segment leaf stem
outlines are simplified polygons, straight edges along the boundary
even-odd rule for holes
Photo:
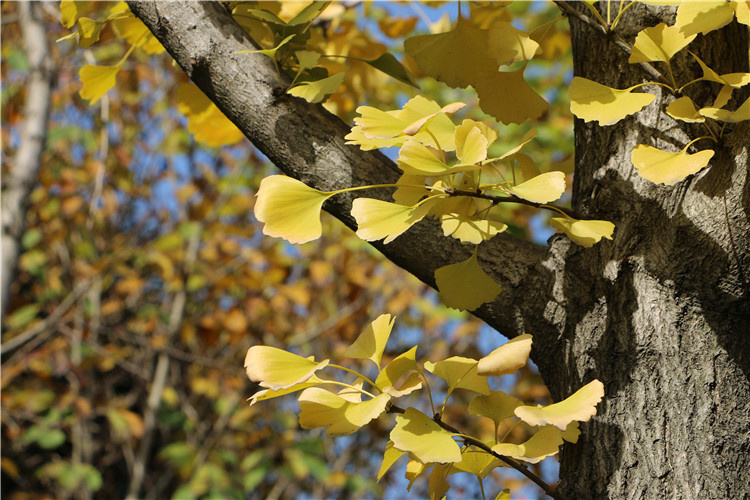
[[[714,136],[704,136],[697,138],[690,142],[684,147],[682,151],[686,152],[689,147],[696,142],[705,139],[709,139],[716,140]]]
[[[327,366],[340,369],[355,375],[359,378],[361,378],[381,393],[383,392],[369,379],[363,375],[353,370],[347,368],[343,366],[334,364],[328,364]],[[363,393],[367,393],[364,390]]]
[[[676,93],[675,88],[670,85],[664,83],[653,81],[649,81],[651,82],[646,82],[635,85],[629,88],[628,90],[633,90],[642,87],[650,85],[656,85],[665,87],[671,91],[671,92]],[[671,73],[671,69],[670,67],[670,71]]]
[[[370,185],[351,187],[325,193],[331,196],[343,193],[369,189],[385,188],[392,187],[398,188],[401,187],[424,188],[445,193],[445,190],[441,188],[437,188],[433,186],[423,185],[423,186],[392,183],[393,184],[380,184]]]
[[[357,391],[374,399],[376,396],[367,391],[357,387],[345,383],[332,380],[323,380],[323,384],[336,385],[344,387]],[[330,366],[336,366],[334,365],[327,365]],[[318,385],[323,385],[322,383]]]

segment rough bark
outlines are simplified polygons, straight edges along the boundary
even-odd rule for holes
[[[21,240],[25,227],[25,216],[27,200],[40,166],[42,151],[45,143],[53,74],[44,24],[41,4],[37,2],[21,2],[19,6],[19,19],[30,70],[26,93],[24,116],[25,120],[20,140],[20,144],[11,166],[3,176],[2,201],[2,282],[0,290],[0,317],[4,316],[9,302],[11,285],[21,247]]]
[[[748,178],[747,126],[741,126],[718,147],[710,168],[674,186],[655,185],[639,177],[630,163],[630,150],[639,142],[674,149],[703,134],[659,112],[671,98],[656,88],[648,88],[659,96],[647,110],[610,128],[576,121],[576,171],[574,209],[616,223],[615,240],[584,249],[557,235],[546,250],[503,234],[482,246],[481,261],[505,290],[496,301],[476,314],[509,337],[526,331],[535,334],[534,356],[555,398],[565,397],[595,377],[605,382],[606,397],[594,421],[584,426],[580,442],[563,450],[560,487],[572,498],[621,497],[740,498],[747,495],[750,482],[750,303],[747,280],[750,275],[750,182]],[[280,170],[321,190],[394,181],[398,171],[385,157],[343,145],[348,127],[322,109],[294,98],[275,99],[271,90],[278,84],[272,64],[260,55],[234,54],[252,47],[249,39],[219,4],[130,2],[131,9],[144,21],[191,78]],[[627,54],[579,20],[571,20],[576,74],[619,89],[645,80],[641,67],[627,64]],[[389,258],[432,286],[434,268],[466,257],[468,251],[443,235],[433,223],[418,225],[387,246],[375,245]],[[720,73],[747,71],[747,30],[735,24],[698,42],[694,49]],[[621,28],[621,36],[632,43],[636,30],[669,18],[671,11],[636,5]],[[352,227],[349,197],[326,204],[326,209]],[[679,55],[676,78],[699,74],[696,65]],[[696,89],[695,98],[705,97],[706,89]]]

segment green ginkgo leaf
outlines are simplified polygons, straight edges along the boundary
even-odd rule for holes
[[[268,346],[254,346],[249,349],[246,355],[244,366],[250,380],[262,386],[276,391],[290,388],[295,385],[305,382],[312,377],[314,373],[328,365],[329,359],[317,363],[313,357],[307,358],[276,348]]]
[[[478,361],[478,374],[486,376],[499,376],[513,373],[520,368],[526,365],[529,357],[533,340],[532,335],[528,334],[523,334],[510,340]]]
[[[277,46],[270,49],[236,51],[235,54],[255,53],[259,53],[264,55],[275,61],[278,50],[294,38],[297,34],[292,34],[283,39]],[[255,15],[262,16],[272,16],[275,18],[276,16],[270,12],[259,10],[250,11]],[[283,21],[281,21],[276,18],[276,21],[271,18],[267,19],[263,19],[271,22],[275,22],[279,21],[283,24]]]
[[[326,432],[331,437],[348,435],[353,433],[383,413],[390,400],[390,396],[386,394],[381,394],[374,398],[363,402],[352,402],[332,392],[316,387],[305,389],[299,398],[300,408],[299,421],[302,429],[309,429],[321,427],[327,427]]]
[[[455,356],[435,363],[427,361],[423,364],[426,370],[443,379],[448,383],[448,394],[459,388],[470,390],[482,394],[490,394],[487,378],[477,375],[477,360]]]
[[[435,279],[441,299],[446,306],[461,310],[473,310],[485,303],[493,301],[501,291],[501,287],[496,283],[483,271],[478,262],[476,249],[472,256],[465,261],[441,267],[435,271]]]
[[[527,181],[512,187],[508,189],[511,193],[521,198],[537,203],[547,203],[559,199],[564,192],[566,187],[565,174],[559,171],[553,171],[541,174]]]
[[[492,450],[499,454],[530,463],[537,463],[546,457],[556,455],[559,451],[559,447],[563,444],[562,431],[554,426],[544,426],[525,442],[519,445],[508,443],[501,443],[492,447]]]
[[[321,54],[314,51],[303,50],[295,52],[295,53],[299,66],[299,71],[312,68],[317,65],[320,58]]]
[[[358,198],[353,203],[351,212],[357,221],[358,227],[356,234],[361,238],[367,241],[376,241],[385,238],[384,244],[389,243],[427,215],[429,211],[429,203],[421,202],[413,206],[405,206],[374,199],[364,198]]]
[[[640,176],[655,183],[661,183],[672,185],[683,180],[688,176],[696,173],[707,165],[714,154],[714,150],[705,150],[692,154],[687,153],[686,148],[679,152],[671,152],[663,151],[653,147],[641,144],[635,147],[631,154],[631,160],[638,170]]]
[[[596,406],[604,396],[604,385],[598,380],[594,380],[561,402],[546,406],[521,406],[515,409],[515,415],[528,424],[532,426],[553,425],[559,429],[564,431],[572,421],[586,422],[596,414]]]
[[[390,434],[390,438],[396,449],[410,453],[424,464],[436,462],[441,463],[461,462],[461,454],[459,446],[453,439],[453,434],[440,427],[436,422],[420,411],[410,407],[406,409],[404,413],[396,416],[396,424]]]
[[[373,60],[363,60],[368,64],[382,72],[406,84],[419,89],[419,85],[414,80],[411,74],[395,56],[389,52],[386,52]]]
[[[313,374],[305,382],[298,383],[284,389],[275,390],[271,389],[267,389],[256,392],[249,400],[251,406],[260,401],[271,399],[289,394],[311,387],[324,383],[326,382]]]
[[[94,104],[110,90],[116,84],[116,76],[122,67],[122,63],[112,66],[85,65],[79,71],[79,75],[82,85],[82,87],[79,92],[81,98],[89,101],[90,106]]]
[[[735,123],[741,121],[750,120],[750,98],[748,98],[737,110],[731,111],[724,109],[720,109],[713,107],[703,108],[698,112],[702,115],[720,121]]]
[[[280,175],[273,175],[263,179],[260,184],[254,209],[255,217],[264,224],[263,233],[269,236],[282,238],[292,243],[304,243],[319,238],[322,233],[322,226],[320,220],[320,213],[323,203],[334,194],[318,191],[293,178]]]
[[[378,482],[390,468],[405,452],[395,448],[393,442],[389,440],[387,444],[386,449],[384,453],[383,460],[377,478]]]
[[[487,53],[496,60],[499,65],[506,65],[525,60],[530,60],[535,54],[540,47],[538,43],[530,38],[529,33],[515,28],[511,23],[497,20],[489,27]]]
[[[690,123],[700,122],[704,122],[705,118],[700,115],[693,102],[688,96],[683,96],[674,101],[667,106],[665,111],[671,116],[676,119]]]
[[[673,56],[692,41],[696,36],[695,34],[687,35],[677,26],[669,26],[664,23],[661,23],[655,26],[646,28],[639,32],[637,36],[629,59],[629,63],[633,63],[653,61],[659,61],[668,63]]]
[[[705,1],[694,1],[680,2],[677,12],[675,26],[687,35],[701,33],[705,34],[711,31],[722,27],[731,22],[734,16],[734,10],[730,4],[734,2],[727,2],[723,0]]]
[[[717,74],[714,70],[707,66],[698,56],[691,52],[690,53],[699,64],[703,72],[703,76],[702,79],[731,86],[729,87],[738,88],[750,84],[750,73],[732,73],[721,75]]]
[[[609,221],[593,220],[579,220],[569,217],[562,217],[560,218],[550,218],[550,225],[559,231],[565,233],[573,242],[584,247],[591,247],[603,238],[611,240],[615,225]]]
[[[451,213],[447,214],[443,214],[440,218],[444,235],[454,237],[464,243],[478,244],[489,239],[498,234],[507,230],[507,225],[498,221],[493,221],[456,213]]]
[[[351,358],[371,360],[379,369],[382,356],[396,318],[388,314],[383,314],[373,321],[345,351],[344,355]]]
[[[337,91],[339,87],[343,82],[345,73],[341,72],[319,80],[305,82],[297,85],[289,89],[287,93],[294,96],[302,98],[311,103],[316,103],[321,102],[329,96]]]
[[[492,391],[488,394],[475,397],[469,405],[468,410],[469,414],[487,417],[493,420],[496,426],[504,419],[515,416],[514,409],[524,404],[520,400],[501,391]]]
[[[611,88],[581,77],[574,77],[570,87],[569,96],[571,100],[571,112],[576,116],[587,121],[598,121],[601,126],[611,125],[630,115],[639,111],[656,99],[654,95],[646,93],[632,93],[633,87],[621,90]]]

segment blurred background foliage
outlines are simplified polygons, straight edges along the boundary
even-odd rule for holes
[[[202,97],[166,54],[140,46],[125,61],[112,90],[92,106],[80,98],[79,69],[85,64],[114,64],[128,51],[127,27],[112,21],[102,26],[99,42],[82,49],[75,38],[54,42],[72,31],[62,27],[57,3],[41,4],[54,72],[50,118],[39,172],[29,196],[23,245],[2,326],[2,497],[17,500],[43,498],[215,498],[341,498],[404,495],[404,464],[388,473],[379,484],[375,482],[389,426],[376,422],[352,436],[332,440],[320,432],[300,431],[292,398],[281,398],[249,407],[245,400],[257,389],[246,377],[242,365],[246,350],[256,343],[291,348],[301,354],[336,359],[370,321],[385,312],[399,316],[386,359],[419,342],[421,354],[435,360],[453,355],[482,356],[505,340],[476,320],[439,306],[435,293],[386,260],[331,217],[324,216],[324,238],[298,247],[263,236],[252,214],[253,196],[261,178],[275,169],[221,114],[201,123],[189,108]],[[334,3],[311,27],[311,42],[328,53],[373,58],[390,49],[419,79],[423,93],[443,104],[460,99],[475,104],[471,91],[457,91],[421,75],[402,50],[404,35],[444,31],[456,15],[455,3]],[[540,134],[532,153],[541,167],[572,170],[572,122],[563,88],[571,77],[567,22],[554,23],[543,39],[544,56],[530,63],[529,80],[551,102],[550,112],[537,124]],[[16,2],[2,2],[2,173],[5,180],[21,140],[29,69]],[[329,72],[347,70],[344,84],[325,106],[350,124],[360,103],[394,110],[414,91],[362,63],[327,60]],[[532,29],[560,16],[550,4],[520,2],[509,7],[519,28]],[[535,213],[523,207],[507,211],[515,233],[543,242],[550,233]],[[545,402],[549,395],[531,367],[503,388],[528,401]],[[523,476],[498,468],[487,490],[523,488]],[[446,412],[447,420],[470,430],[465,399],[454,397]],[[500,127],[499,151],[511,148],[528,129],[528,125]],[[309,2],[266,2],[263,6],[287,20]],[[86,7],[85,16],[100,21],[123,3],[95,2]],[[493,22],[496,9],[472,4],[471,20],[483,28]],[[479,495],[475,483],[453,485],[457,494]],[[555,466],[536,466],[539,473],[554,483]],[[511,434],[521,443],[528,431],[519,425]],[[423,497],[427,490],[418,481],[411,493]],[[466,117],[487,119],[475,105]],[[473,426],[477,436],[494,431]]]

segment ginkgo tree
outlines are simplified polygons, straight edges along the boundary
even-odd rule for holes
[[[487,150],[504,129],[461,116],[461,104],[431,102],[416,95],[399,110],[362,107],[352,129],[330,113],[354,110],[352,84],[357,77],[336,60],[354,57],[389,78],[414,85],[407,68],[454,88],[473,87],[482,111],[505,126],[542,119],[548,109],[544,89],[535,89],[526,81],[541,46],[559,20],[521,29],[504,2],[456,3],[456,19],[428,34],[411,34],[404,41],[405,62],[379,54],[339,54],[314,27],[328,5],[317,1],[284,18],[262,2],[194,3],[127,2],[149,31],[130,43],[143,45],[153,35],[212,103],[290,178],[270,177],[261,184],[255,211],[267,234],[302,243],[320,235],[319,209],[334,214],[399,265],[439,290],[447,304],[470,310],[510,337],[533,334],[533,357],[558,404],[545,409],[517,407],[513,415],[539,427],[545,442],[565,424],[568,413],[590,418],[592,412],[580,409],[606,395],[596,417],[583,427],[576,445],[563,447],[558,495],[577,497],[734,497],[746,494],[749,466],[750,337],[748,151],[748,2],[579,2],[555,2],[569,22],[575,75],[568,90],[575,122],[575,165],[570,208],[553,204],[565,191],[565,175],[536,162],[524,147],[534,132],[494,157]],[[328,427],[334,434],[351,432],[385,410],[393,395],[375,380],[365,402],[364,381],[349,383],[339,395],[322,388],[315,372],[329,366],[258,347],[249,352],[248,374],[273,392],[302,385],[303,427]],[[462,463],[438,418],[407,409],[397,417],[385,462],[406,451],[418,460],[406,473],[415,475],[432,462],[438,498],[453,464]],[[544,248],[509,234],[496,205],[522,203],[557,212],[550,224],[561,233]],[[110,85],[113,69],[81,72],[85,95],[92,100]],[[448,381],[463,362],[449,359],[428,365]],[[511,443],[493,443],[498,456],[530,456]],[[435,445],[423,450],[405,428],[436,436]],[[399,147],[396,164],[369,149]],[[298,368],[293,379],[278,376],[285,359]],[[81,26],[83,37],[97,31]],[[329,98],[328,110],[316,104]]]

